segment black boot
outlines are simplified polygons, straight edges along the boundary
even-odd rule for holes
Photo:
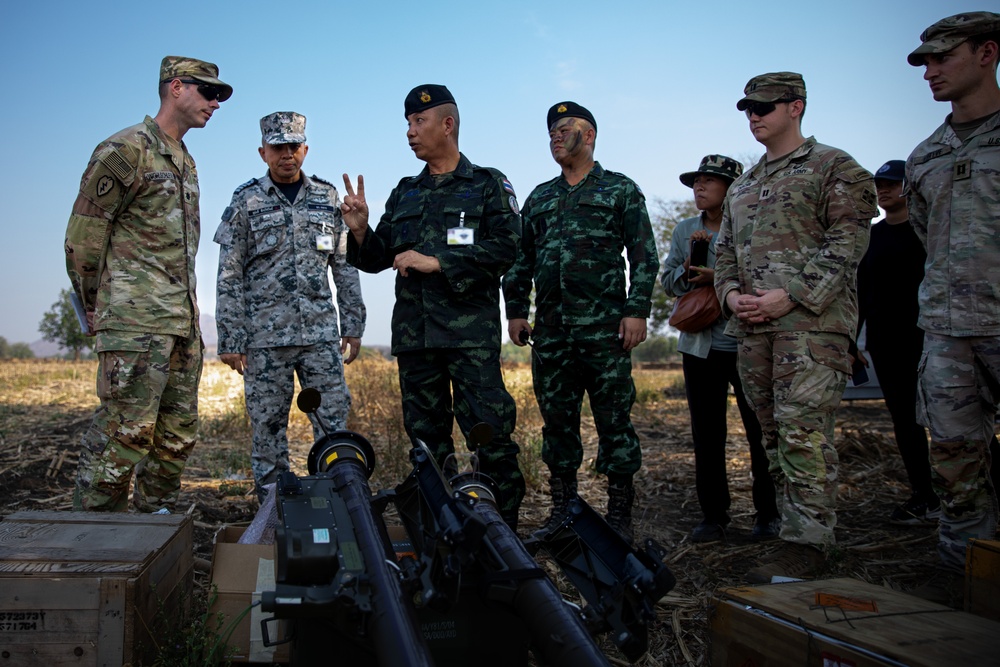
[[[567,514],[570,501],[577,496],[577,481],[575,475],[559,476],[552,475],[549,480],[550,491],[552,500],[552,505],[548,519],[542,527],[535,531],[534,536],[540,537],[558,526]]]
[[[630,480],[626,482],[613,483],[609,481],[608,490],[608,510],[605,518],[608,524],[620,534],[630,545],[633,541],[632,509],[635,498],[635,493],[633,484]]]

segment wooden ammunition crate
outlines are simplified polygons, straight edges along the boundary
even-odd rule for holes
[[[1000,624],[968,613],[957,611],[902,593],[849,578],[724,589],[717,593],[710,621],[710,653],[712,666],[769,667],[864,667],[887,666],[940,667],[998,665]]]
[[[181,603],[188,601],[193,581],[193,533],[191,517],[181,515],[113,514],[78,512],[41,512],[21,511],[0,519],[0,666],[60,667],[64,665],[114,667],[141,662],[149,664],[156,652],[157,628],[164,628],[164,618],[156,618],[161,602],[171,619]]]

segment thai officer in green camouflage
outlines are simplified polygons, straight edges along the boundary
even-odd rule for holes
[[[357,269],[346,262],[347,229],[342,221],[338,191],[332,184],[316,176],[307,177],[301,168],[309,149],[305,135],[306,117],[294,112],[276,112],[261,118],[262,146],[257,150],[268,167],[267,173],[238,187],[213,239],[220,245],[216,316],[219,333],[219,359],[244,376],[246,403],[253,434],[251,464],[259,497],[264,498],[264,486],[275,482],[280,472],[289,470],[287,423],[296,373],[302,386],[318,389],[323,396],[318,416],[333,429],[345,429],[351,401],[342,366],[356,359],[364,330],[366,313]],[[309,415],[317,439],[324,433],[316,415]],[[327,269],[331,270],[340,311],[334,304]]]
[[[922,44],[907,57],[912,66],[922,66],[934,99],[951,104],[951,113],[937,130],[911,153],[905,167],[910,222],[927,249],[925,274],[918,293],[920,311],[918,323],[925,333],[918,388],[918,412],[930,430],[932,483],[941,503],[939,553],[944,566],[956,573],[953,583],[960,587],[969,539],[996,539],[998,514],[996,480],[991,478],[990,448],[1000,393],[1000,88],[997,83],[998,51],[1000,47],[1000,13],[972,12],[948,17],[927,28],[920,36]]]
[[[136,469],[135,503],[142,512],[169,508],[177,500],[184,463],[195,443],[197,431],[197,392],[202,363],[202,345],[196,294],[195,259],[200,235],[199,194],[196,164],[181,139],[189,129],[204,127],[220,104],[232,95],[232,87],[219,80],[216,65],[191,58],[168,56],[162,60],[159,79],[160,108],[157,115],[112,136],[97,146],[84,175],[67,229],[65,245],[67,267],[75,295],[85,313],[99,359],[97,386],[101,404],[83,440],[74,496],[74,509],[126,511],[132,472]]]
[[[624,175],[604,169],[593,157],[597,131],[594,115],[578,104],[568,101],[553,105],[546,116],[552,155],[563,171],[559,176],[535,188],[524,205],[522,234],[517,262],[502,280],[510,339],[522,347],[531,335],[534,349],[532,364],[534,390],[543,419],[543,460],[549,468],[553,508],[542,532],[559,521],[577,491],[576,475],[584,457],[579,427],[583,393],[588,393],[599,439],[596,469],[609,477],[608,522],[628,539],[632,537],[631,513],[634,500],[633,476],[641,466],[640,444],[629,415],[636,396],[631,373],[631,350],[645,340],[650,301],[659,266],[656,246],[643,195],[638,186]],[[535,326],[528,321],[532,284],[535,289]],[[622,250],[627,252],[629,265],[628,288]]]
[[[715,289],[730,318],[726,331],[739,337],[738,362],[744,390],[760,421],[778,496],[783,548],[748,574],[750,582],[769,582],[774,575],[798,577],[815,575],[824,562],[823,550],[835,544],[838,457],[834,445],[834,419],[851,367],[847,349],[857,323],[856,269],[867,247],[870,221],[877,213],[873,177],[845,152],[802,137],[801,120],[806,104],[805,83],[798,73],[780,72],[756,76],[749,81],[736,107],[747,114],[752,135],[766,147],[766,155],[732,184],[724,201],[722,222],[717,247]]]
[[[518,509],[526,487],[517,462],[518,447],[511,438],[516,416],[515,402],[505,389],[500,371],[499,277],[514,263],[521,222],[513,187],[500,171],[472,164],[458,149],[459,117],[454,98],[445,86],[429,84],[414,88],[405,98],[404,114],[408,122],[407,139],[417,158],[427,163],[420,175],[403,178],[390,194],[376,230],[368,227],[368,209],[360,176],[357,193],[345,174],[344,220],[353,233],[348,238],[348,261],[363,271],[375,273],[391,267],[398,272],[395,283],[396,300],[392,317],[392,353],[397,357],[405,428],[412,439],[427,443],[446,472],[454,471],[453,416],[468,441],[472,427],[484,422],[493,428],[493,438],[478,448],[479,469],[499,484],[499,511],[510,527],[516,527]]]

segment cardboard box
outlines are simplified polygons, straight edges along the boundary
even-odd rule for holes
[[[193,531],[191,517],[180,515],[151,515],[115,513],[21,511],[2,518],[0,525],[0,665],[60,667],[66,665],[111,666],[151,661],[161,638],[158,632],[189,597],[193,583]]]
[[[1000,622],[1000,541],[993,541],[972,539],[967,550],[965,589],[965,611]],[[1000,647],[997,654],[1000,655]]]
[[[213,551],[211,582],[216,588],[217,595],[210,613],[222,612],[224,618],[222,626],[228,632],[231,623],[235,623],[227,640],[228,645],[236,651],[228,656],[234,662],[268,663],[289,661],[290,643],[271,647],[264,647],[260,621],[272,615],[262,612],[259,605],[251,608],[251,604],[259,601],[261,591],[275,590],[275,545],[246,545],[237,543],[246,526],[226,526],[216,536]],[[280,621],[267,626],[271,641],[282,639],[287,631],[286,623]]]
[[[760,667],[786,666],[858,667],[910,665],[916,667],[996,664],[1000,651],[1000,623],[958,611],[885,588],[847,578],[725,589],[717,594],[710,620],[711,664],[717,666],[732,665]]]

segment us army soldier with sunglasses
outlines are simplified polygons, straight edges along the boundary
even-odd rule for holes
[[[168,56],[162,60],[159,79],[160,108],[155,117],[121,131],[99,144],[91,156],[68,224],[65,243],[68,273],[89,334],[96,336],[95,348],[99,358],[97,386],[101,403],[83,439],[73,505],[76,510],[126,511],[132,471],[137,470],[135,503],[137,510],[151,512],[170,508],[178,497],[181,474],[197,434],[197,392],[202,366],[202,345],[196,294],[195,260],[200,231],[198,178],[195,163],[181,140],[189,129],[204,127],[222,102],[232,96],[233,88],[219,80],[217,65],[191,58]]]
[[[769,582],[774,575],[813,577],[823,568],[825,550],[834,544],[838,458],[833,445],[835,411],[841,399],[851,367],[847,348],[857,323],[856,269],[867,247],[870,221],[877,213],[873,177],[847,153],[802,137],[801,122],[806,103],[806,88],[801,75],[787,71],[756,76],[749,81],[736,109],[746,112],[752,134],[766,149],[766,155],[732,184],[725,200],[717,249],[716,286],[720,302],[732,315],[726,332],[738,337],[738,366],[746,397],[759,416],[780,511],[782,548],[747,574],[751,583]]]

